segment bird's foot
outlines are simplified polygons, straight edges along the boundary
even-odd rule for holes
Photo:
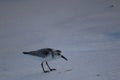
[[[46,70],[48,71],[44,71],[44,73],[48,73],[50,71]]]
[[[46,70],[46,71],[43,72],[46,73],[47,73],[51,71],[55,71],[57,69],[50,69],[50,71]]]
[[[50,71],[55,71],[57,69],[50,69]]]

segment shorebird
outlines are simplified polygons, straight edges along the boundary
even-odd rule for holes
[[[53,68],[49,68],[51,67],[49,66],[47,61],[54,60],[60,58],[62,58],[66,60],[67,62],[68,59],[61,54],[63,52],[61,50],[57,50],[52,48],[42,48],[44,49],[40,49],[35,51],[23,52],[23,54],[28,54],[34,56],[40,57],[42,62],[41,64],[42,70],[43,68],[44,73],[48,73],[46,72],[57,70]],[[43,64],[45,62],[49,69],[50,70],[45,70]]]

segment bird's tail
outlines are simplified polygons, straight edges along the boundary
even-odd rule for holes
[[[23,52],[23,54],[30,54],[27,52]]]

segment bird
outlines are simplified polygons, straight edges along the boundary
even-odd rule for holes
[[[62,52],[63,51],[51,48],[43,48],[38,50],[33,51],[23,52],[23,54],[26,54],[34,56],[41,58],[41,62],[42,60],[41,65],[41,66],[43,70],[44,74],[45,73],[56,70],[55,68],[50,68],[49,63],[48,65],[48,61],[49,61],[61,58],[65,59],[67,61],[69,60],[64,56],[61,54]],[[45,70],[43,63],[44,64],[45,62],[46,64],[49,69],[50,70]]]

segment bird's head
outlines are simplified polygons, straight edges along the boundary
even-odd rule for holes
[[[62,58],[66,60],[67,61],[69,60],[61,54],[63,52],[59,50],[55,50],[54,54],[55,52],[55,57],[58,58]]]

